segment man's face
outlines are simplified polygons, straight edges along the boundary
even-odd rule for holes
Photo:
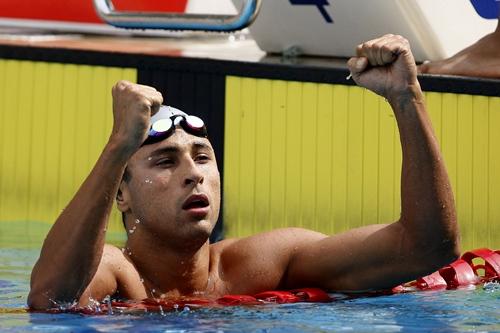
[[[196,242],[202,241],[209,236],[217,220],[220,204],[220,177],[213,149],[210,143],[207,139],[191,135],[180,129],[176,129],[173,135],[166,139],[157,143],[143,146],[133,155],[128,164],[129,180],[122,183],[122,193],[127,205],[126,213],[140,221],[135,227],[145,229],[164,239],[165,237],[171,241],[187,242],[191,241]]]

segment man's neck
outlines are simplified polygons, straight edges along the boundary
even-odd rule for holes
[[[210,248],[208,238],[205,243],[189,248],[185,248],[179,249],[148,233],[140,233],[140,232],[128,238],[126,245],[126,253],[133,263],[144,282],[148,295],[154,297],[159,297],[162,295],[172,297],[202,293],[206,290],[209,278],[210,266]]]

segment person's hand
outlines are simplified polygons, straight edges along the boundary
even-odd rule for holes
[[[386,35],[384,36],[358,45],[356,50],[357,56],[349,59],[348,64],[349,69],[354,80],[358,85],[366,88],[386,98],[390,101],[413,94],[421,89],[417,79],[417,70],[414,58],[411,52],[408,41],[403,37],[396,35]]]
[[[150,117],[156,113],[163,102],[163,98],[160,92],[153,88],[148,86],[136,84],[126,81],[118,81],[112,89],[113,105],[113,113],[114,121],[113,128],[110,140],[116,143],[131,153],[139,148],[146,138],[150,125]]]

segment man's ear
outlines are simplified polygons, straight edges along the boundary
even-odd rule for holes
[[[118,209],[123,213],[127,212],[130,208],[129,205],[129,201],[130,199],[128,185],[126,181],[122,180],[119,187],[116,197],[116,201]]]

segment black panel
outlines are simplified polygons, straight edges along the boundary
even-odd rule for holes
[[[155,87],[158,90],[163,94],[166,104],[179,108],[189,114],[197,115],[205,121],[209,134],[210,140],[214,148],[221,176],[221,184],[223,180],[224,123],[225,101],[225,79],[223,75],[203,72],[189,72],[177,71],[173,69],[165,69],[150,67],[146,69],[139,68],[138,73],[138,83]],[[213,242],[223,239],[222,206],[220,216],[210,240]]]

